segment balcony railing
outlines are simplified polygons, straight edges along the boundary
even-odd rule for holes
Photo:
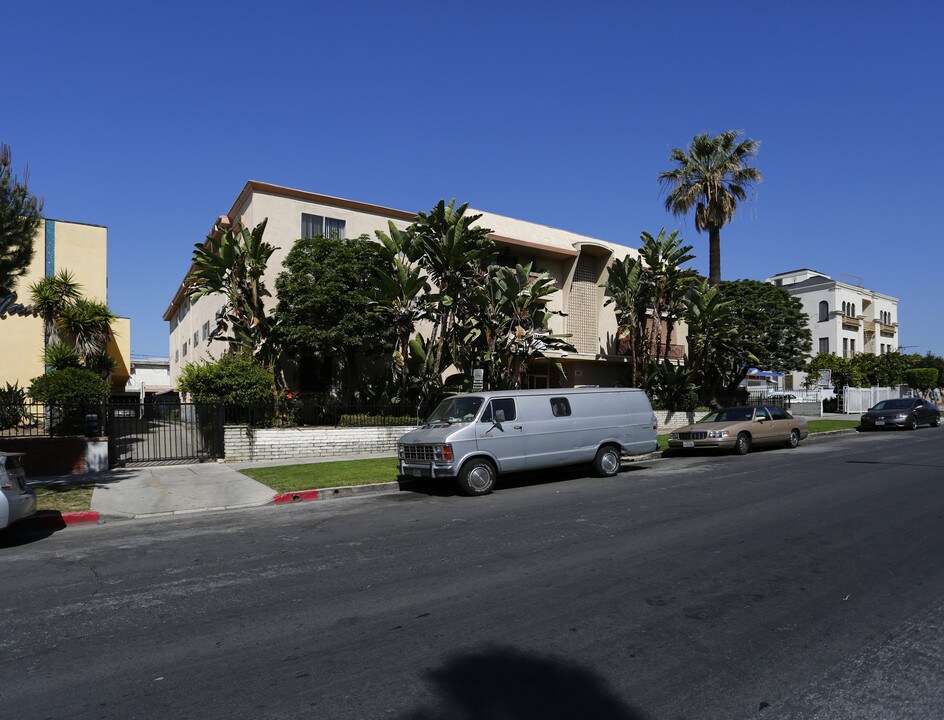
[[[666,352],[666,347],[664,343],[660,344],[661,351],[657,353],[655,342],[650,348],[652,357],[658,355],[661,357],[665,357],[671,360],[683,360],[685,353],[685,346],[671,343],[668,347],[668,352]],[[630,342],[628,338],[623,338],[620,342],[618,350],[618,355],[627,355],[630,350]]]

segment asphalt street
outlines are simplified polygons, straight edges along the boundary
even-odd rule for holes
[[[944,430],[917,430],[807,440],[797,449],[760,450],[744,457],[703,455],[631,465],[612,479],[586,478],[576,472],[514,478],[486,498],[461,498],[450,485],[370,498],[111,523],[37,534],[11,533],[0,540],[0,716],[14,718],[251,718],[541,719],[773,718],[944,718]]]

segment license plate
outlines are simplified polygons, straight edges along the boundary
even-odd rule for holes
[[[881,420],[876,420],[875,423],[876,427],[877,426],[885,425],[885,421]]]
[[[683,441],[683,448],[694,448],[694,441]]]
[[[415,468],[411,470],[411,472],[412,476],[417,477],[421,477],[422,475],[422,470],[417,468]]]

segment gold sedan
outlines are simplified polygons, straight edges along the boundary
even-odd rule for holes
[[[730,450],[742,455],[747,454],[753,445],[783,445],[792,449],[808,436],[808,426],[805,418],[793,416],[784,409],[774,406],[724,408],[710,413],[696,423],[671,431],[667,445],[671,450],[694,449],[719,449]]]

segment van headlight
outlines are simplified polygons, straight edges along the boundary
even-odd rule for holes
[[[726,438],[729,436],[729,432],[726,430],[712,430],[708,432],[708,437],[711,438],[719,438],[717,439]]]

